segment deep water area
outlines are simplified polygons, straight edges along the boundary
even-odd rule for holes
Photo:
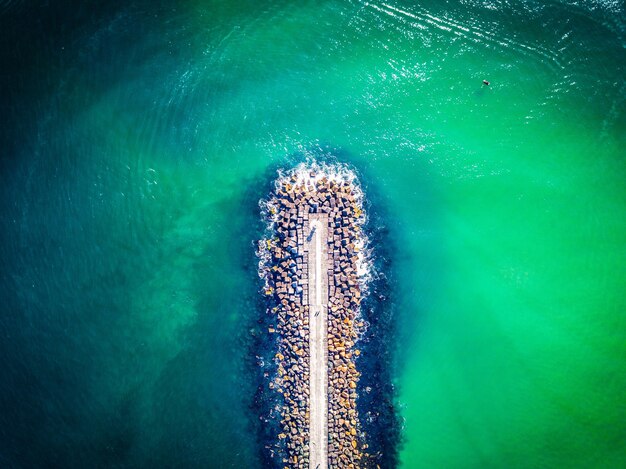
[[[355,169],[367,198],[368,226],[377,272],[365,312],[370,325],[365,336],[361,366],[363,384],[372,390],[358,398],[374,450],[383,454],[380,467],[466,469],[610,469],[626,467],[626,288],[626,11],[622,0],[262,1],[110,1],[104,2],[3,0],[0,11],[0,467],[190,467],[251,468],[268,466],[262,448],[272,426],[258,417],[271,404],[263,401],[261,360],[272,347],[263,341],[263,309],[254,243],[264,235],[257,201],[267,196],[278,168],[290,168],[304,157],[331,157]]]

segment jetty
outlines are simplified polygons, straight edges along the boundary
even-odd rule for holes
[[[365,287],[364,273],[367,260],[365,254],[366,241],[361,228],[365,218],[362,205],[362,194],[354,173],[346,169],[314,163],[300,166],[279,176],[274,191],[263,206],[268,223],[268,237],[260,242],[260,274],[264,281],[264,293],[269,299],[268,313],[275,320],[267,332],[276,337],[275,374],[267,385],[276,392],[281,426],[271,453],[278,459],[276,467],[310,468],[315,469],[360,467],[366,455],[367,445],[362,434],[356,405],[359,379],[356,363],[360,351],[357,347],[359,332],[364,326],[359,317],[361,301]]]

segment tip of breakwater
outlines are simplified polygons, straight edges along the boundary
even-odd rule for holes
[[[359,238],[355,240],[357,258],[358,280],[365,295],[373,275],[372,252],[368,237],[362,228],[368,221],[367,212],[363,209],[365,196],[355,171],[346,164],[336,162],[330,163],[322,161],[310,160],[299,164],[289,169],[278,169],[272,191],[267,198],[260,199],[259,204],[261,215],[265,223],[265,237],[258,244],[257,256],[259,260],[259,276],[263,279],[267,279],[264,270],[271,258],[268,244],[276,235],[276,224],[279,219],[277,203],[279,199],[277,196],[286,183],[295,187],[308,187],[312,190],[316,189],[320,181],[324,181],[341,186],[351,186],[355,205],[359,208],[358,216],[351,221],[361,229]]]

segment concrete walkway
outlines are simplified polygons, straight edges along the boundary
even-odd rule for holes
[[[328,469],[328,343],[327,339],[328,309],[328,263],[327,250],[328,228],[328,217],[324,214],[309,214],[309,233],[305,233],[306,239],[304,248],[308,253],[308,290],[310,345],[310,397],[309,460],[311,469]]]

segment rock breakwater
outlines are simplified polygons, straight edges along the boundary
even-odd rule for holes
[[[312,163],[300,166],[279,176],[269,199],[262,204],[268,223],[268,237],[259,243],[260,274],[264,281],[264,293],[269,300],[268,314],[275,316],[274,325],[266,331],[276,338],[276,373],[267,384],[278,395],[280,427],[272,453],[276,455],[280,466],[322,469],[326,467],[359,467],[364,458],[367,448],[360,426],[356,402],[359,389],[359,374],[355,363],[360,354],[357,343],[364,325],[360,318],[360,307],[365,291],[367,271],[366,240],[361,228],[365,219],[362,192],[353,172],[342,167]]]

